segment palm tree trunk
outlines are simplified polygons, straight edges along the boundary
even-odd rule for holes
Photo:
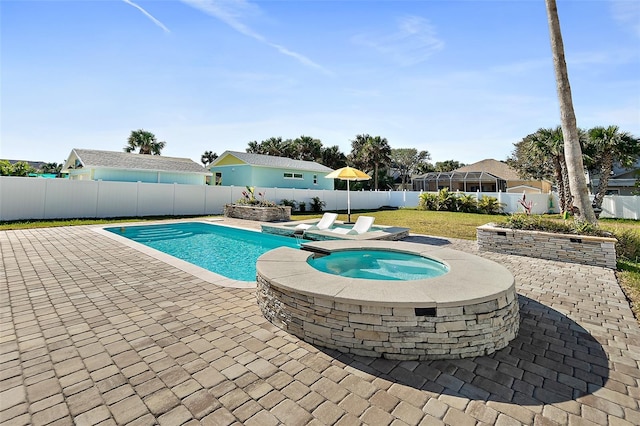
[[[562,179],[562,183],[564,191],[564,208],[563,212],[567,211],[569,212],[573,212],[573,201],[574,197],[572,195],[569,180],[568,171],[565,158],[562,155],[559,159],[560,163]]]
[[[556,4],[556,0],[545,0],[550,33],[551,44],[559,102],[564,145],[564,152],[567,168],[571,193],[575,207],[574,212],[578,220],[595,224],[597,220],[590,202],[582,157],[582,152],[579,141],[579,135],[572,100],[571,91],[565,59],[563,43]]]
[[[566,210],[566,194],[565,190],[561,164],[558,158],[554,158],[554,173],[557,185],[559,200],[559,205],[561,213],[564,213]]]
[[[608,182],[609,178],[613,165],[613,157],[609,151],[608,153],[604,153],[602,160],[602,166],[601,166],[599,183],[597,189],[594,188],[595,197],[593,202],[594,207],[600,209],[608,186]]]
[[[378,163],[375,163],[374,166],[374,189],[377,190],[378,188]]]

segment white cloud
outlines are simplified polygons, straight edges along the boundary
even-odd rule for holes
[[[390,57],[393,61],[405,66],[413,65],[424,61],[434,54],[440,51],[444,48],[444,42],[438,37],[435,29],[426,18],[415,16],[406,16],[398,20],[396,31],[390,34],[359,34],[353,37],[353,41],[357,44],[372,48],[385,55]]]
[[[141,12],[159,27],[165,31],[165,32],[170,33],[170,30],[161,22],[140,6],[136,4],[129,0],[121,0],[124,2],[139,10]]]
[[[612,0],[612,13],[614,18],[622,24],[630,29],[636,36],[640,37],[640,3],[636,0]]]
[[[254,39],[266,45],[275,49],[282,54],[293,58],[305,65],[320,71],[331,76],[331,72],[300,53],[295,52],[282,45],[272,42],[259,33],[240,21],[248,15],[259,13],[258,7],[244,0],[180,0],[184,3],[223,22],[238,32],[246,36]]]

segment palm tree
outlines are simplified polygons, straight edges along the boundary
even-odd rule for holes
[[[378,189],[379,178],[378,173],[381,165],[386,165],[391,163],[391,149],[386,138],[382,138],[378,136],[373,137],[367,134],[357,135],[355,139],[351,141],[352,145],[352,150],[348,159],[355,167],[368,171],[372,170],[374,181],[374,189]]]
[[[166,142],[157,140],[156,136],[152,133],[143,129],[132,131],[127,141],[127,146],[125,146],[123,150],[130,153],[138,149],[140,154],[155,155],[160,155],[162,149],[166,146]]]
[[[262,155],[263,154],[274,156],[285,156],[286,148],[285,144],[281,137],[272,137],[268,139],[261,142]]]
[[[593,160],[593,166],[598,167],[598,169],[600,179],[597,187],[593,189],[595,196],[593,204],[595,208],[600,209],[607,189],[609,179],[615,161],[625,168],[631,167],[640,154],[640,140],[625,132],[620,132],[618,126],[611,126],[607,127],[594,127],[587,132],[588,138],[586,151],[589,151],[589,155]]]
[[[61,172],[63,164],[59,164],[55,162],[51,163],[48,163],[44,164],[41,168],[41,172],[43,173],[54,174],[58,174]]]
[[[386,138],[382,138],[377,136],[369,139],[364,148],[364,156],[366,163],[373,167],[374,179],[374,188],[375,190],[379,189],[378,183],[379,179],[378,173],[381,165],[385,168],[385,165],[391,164],[391,148]]]
[[[201,161],[205,167],[206,167],[215,161],[218,157],[217,153],[215,153],[211,151],[206,151],[202,154],[201,159]]]
[[[568,171],[564,154],[564,145],[562,128],[559,126],[555,128],[542,128],[533,134],[528,136],[527,152],[534,164],[538,164],[543,168],[545,163],[551,163],[560,201],[560,208],[563,213],[567,211],[572,211],[572,199],[571,190],[569,184]]]
[[[569,184],[575,207],[574,212],[578,221],[582,221],[594,224],[598,222],[590,201],[585,174],[581,148],[575,114],[573,106],[571,93],[558,14],[556,0],[545,0],[547,12],[555,74],[560,108],[561,121],[564,143],[564,152],[569,180]]]
[[[291,152],[293,156],[292,158],[307,161],[316,161],[321,158],[322,142],[318,139],[308,136],[303,135],[291,142]]]
[[[345,154],[341,152],[339,146],[335,145],[330,147],[323,147],[321,150],[321,158],[320,163],[332,169],[338,169],[347,166],[347,158]]]
[[[261,154],[260,149],[260,144],[256,141],[250,141],[246,150],[247,153]]]

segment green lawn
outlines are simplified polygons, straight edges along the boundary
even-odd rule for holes
[[[505,222],[506,216],[499,215],[489,215],[465,213],[456,213],[436,211],[424,211],[413,209],[397,209],[399,210],[366,211],[359,210],[351,213],[351,222],[355,221],[359,215],[375,216],[375,224],[410,228],[411,233],[471,240],[476,240],[476,227],[491,222]],[[314,215],[310,214],[292,214],[292,220],[301,220],[316,217],[321,217],[321,214]],[[342,211],[337,220],[347,221],[347,214]]]

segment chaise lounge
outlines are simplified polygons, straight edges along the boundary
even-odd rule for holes
[[[357,235],[362,234],[368,232],[371,228],[374,222],[375,218],[368,216],[359,216],[352,228],[340,228],[330,229],[330,231],[335,233],[347,235]]]
[[[310,224],[299,224],[295,227],[296,233],[305,232],[309,230],[328,230],[332,227],[338,216],[338,213],[324,213],[324,214],[320,221],[316,225]]]

